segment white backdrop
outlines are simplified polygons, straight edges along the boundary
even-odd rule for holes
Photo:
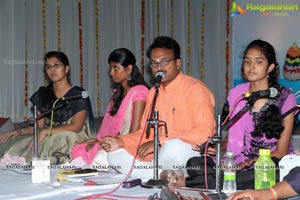
[[[262,39],[267,41],[273,45],[275,49],[280,67],[281,74],[280,79],[281,83],[293,89],[294,93],[300,89],[300,81],[293,81],[285,80],[282,74],[283,70],[282,69],[288,49],[296,42],[300,47],[300,33],[299,35],[300,27],[300,0],[287,0],[283,1],[277,0],[263,0],[265,1],[253,0],[249,1],[237,0],[235,2],[248,12],[245,14],[238,15],[232,18],[232,47],[233,53],[231,54],[234,68],[233,74],[234,80],[236,84],[241,81],[240,70],[242,61],[241,56],[243,51],[249,42],[255,39]],[[246,10],[247,4],[260,5],[289,5],[291,6],[298,5],[298,9],[292,10],[268,10],[264,12],[251,10]]]
[[[226,1],[212,0],[102,0],[0,0],[0,83],[1,87],[0,104],[0,116],[10,117],[15,121],[21,121],[24,116],[30,116],[30,105],[25,95],[31,96],[40,86],[45,84],[43,73],[43,55],[49,50],[61,50],[69,56],[71,71],[71,80],[73,84],[81,85],[87,90],[92,101],[95,116],[103,115],[104,109],[111,95],[110,80],[108,74],[107,57],[112,50],[121,47],[125,47],[133,51],[148,83],[150,83],[152,77],[148,71],[145,53],[147,48],[155,37],[159,35],[168,35],[174,37],[179,43],[182,49],[183,71],[199,79],[203,75],[203,80],[214,93],[217,101],[216,113],[219,114],[226,97],[225,84],[225,72],[226,12]],[[144,1],[144,22],[142,18],[142,7]],[[28,83],[25,82],[26,70],[28,74]],[[199,68],[203,62],[203,73]],[[142,21],[144,28],[144,35],[142,35]],[[79,26],[79,16],[81,16],[81,26]],[[82,38],[82,43],[80,46],[80,38]],[[81,5],[81,12],[78,11]],[[141,43],[144,37],[144,44]],[[142,64],[146,65],[142,69]]]

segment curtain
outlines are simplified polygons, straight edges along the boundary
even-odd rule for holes
[[[31,117],[31,105],[29,101],[30,96],[41,86],[46,84],[43,72],[43,57],[47,51],[60,50],[67,54],[70,62],[72,84],[81,86],[87,90],[92,102],[95,117],[102,116],[112,93],[111,82],[108,72],[109,67],[107,61],[110,52],[117,48],[124,47],[129,49],[135,54],[139,67],[144,75],[145,80],[151,85],[152,76],[147,66],[148,60],[146,56],[146,50],[156,36],[167,35],[177,40],[181,47],[182,71],[205,82],[214,94],[216,99],[216,114],[220,113],[226,97],[225,77],[226,71],[226,1],[211,0],[101,0],[0,0],[0,7],[0,66],[1,70],[0,75],[1,92],[0,99],[0,116],[10,117],[15,121],[22,121],[24,117]]]

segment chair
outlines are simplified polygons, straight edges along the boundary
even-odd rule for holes
[[[0,134],[2,133],[6,133],[6,132],[14,130],[14,125],[10,118],[4,118],[0,117]]]
[[[280,175],[280,181],[282,181],[284,177],[288,174],[290,170],[297,166],[300,166],[300,155],[294,154],[289,154],[291,155],[287,155],[282,158],[279,163]]]

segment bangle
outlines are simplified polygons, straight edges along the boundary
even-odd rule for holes
[[[51,137],[52,135],[52,130],[50,129],[48,129],[48,137]]]
[[[22,127],[20,130],[19,128],[20,135],[24,134],[24,129]]]
[[[273,199],[276,200],[277,200],[277,194],[275,190],[271,187],[267,189],[269,189],[272,193],[273,195]]]

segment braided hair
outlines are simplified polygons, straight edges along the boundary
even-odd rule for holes
[[[282,87],[278,82],[279,72],[279,65],[276,59],[276,54],[274,49],[272,45],[265,41],[257,39],[259,40],[253,40],[246,48],[244,52],[244,56],[246,55],[247,51],[254,48],[260,51],[267,59],[269,65],[274,64],[275,66],[273,70],[268,74],[268,80],[269,88],[272,87],[276,88],[279,92],[274,100],[268,100],[272,102],[267,104],[265,109],[261,109],[257,119],[254,119],[255,124],[255,128],[251,135],[254,137],[262,137],[264,132],[267,139],[275,138],[279,139],[284,128],[282,124],[282,120],[280,110],[275,104],[277,100],[280,95]]]

